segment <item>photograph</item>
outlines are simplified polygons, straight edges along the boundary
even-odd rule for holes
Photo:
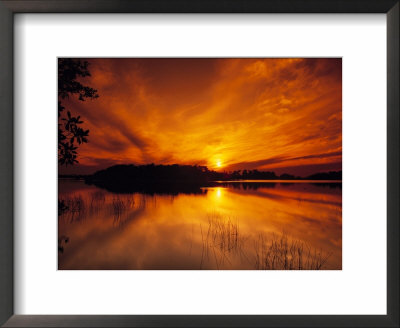
[[[342,270],[342,58],[191,58],[70,58],[58,57],[57,61],[58,137],[58,270]]]

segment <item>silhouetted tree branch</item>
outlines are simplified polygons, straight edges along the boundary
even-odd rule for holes
[[[72,116],[71,112],[67,111],[65,116],[65,108],[62,104],[62,100],[68,98],[72,95],[77,95],[80,101],[85,101],[85,99],[93,99],[98,98],[97,90],[83,85],[76,79],[91,76],[88,69],[89,63],[78,59],[59,58],[58,62],[58,115],[59,119],[58,128],[58,160],[60,165],[72,165],[78,163],[77,156],[77,149],[79,145],[88,141],[89,130],[86,130],[81,127],[82,121],[79,116]]]

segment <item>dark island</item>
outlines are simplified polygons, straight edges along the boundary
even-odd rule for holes
[[[305,177],[300,177],[289,174],[276,175],[273,171],[245,170],[241,170],[226,172],[218,172],[213,170],[209,170],[206,166],[171,164],[173,165],[157,165],[153,164],[143,165],[115,165],[103,170],[98,171],[91,175],[72,175],[64,176],[60,175],[60,178],[79,179],[84,179],[87,184],[92,184],[108,190],[112,192],[140,192],[149,194],[162,194],[166,193],[171,194],[183,193],[196,194],[204,193],[203,187],[210,187],[220,185],[227,181],[254,180],[328,180],[341,181],[342,177],[342,171],[335,171],[318,173]]]

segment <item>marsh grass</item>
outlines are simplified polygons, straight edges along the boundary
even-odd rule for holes
[[[75,220],[79,220],[83,218],[86,212],[87,208],[84,200],[82,196],[78,195],[80,196],[74,196],[65,198],[61,200],[59,200],[59,207],[62,203],[62,207],[61,216],[68,217],[71,221]],[[59,209],[59,214],[60,212],[60,207]]]
[[[262,270],[318,270],[322,269],[331,255],[331,253],[327,253],[313,248],[302,241],[291,239],[284,232],[279,236],[273,234],[272,238],[268,238],[263,234],[258,235],[258,240],[254,240],[255,258],[255,268]]]
[[[208,216],[208,221],[207,242],[211,242],[212,246],[216,247],[223,252],[228,252],[235,251],[239,248],[240,244],[239,233],[239,226],[238,221],[230,217],[224,217],[220,214],[215,212]]]
[[[228,216],[224,216],[217,212],[213,212],[207,215],[208,223],[207,227],[203,229],[203,225],[200,225],[200,229],[202,240],[202,252],[201,267],[202,267],[205,259],[209,260],[211,256],[214,260],[218,269],[226,261],[231,264],[230,258],[229,258],[232,253],[237,254],[242,252],[242,247],[244,243],[244,239],[240,236],[238,220]]]
[[[294,239],[289,236],[285,233],[268,235],[264,234],[259,234],[256,238],[242,235],[239,228],[239,221],[229,216],[225,216],[217,212],[213,212],[207,215],[208,225],[205,227],[200,224],[200,230],[202,242],[202,251],[200,269],[214,261],[217,269],[232,265],[234,257],[239,256],[241,261],[246,261],[257,270],[322,270],[332,254],[312,247],[303,241]],[[253,250],[251,246],[252,242],[254,246]]]
[[[127,209],[128,210],[134,207],[135,202],[133,198],[134,197],[126,196],[114,195],[111,202],[111,210],[114,220],[115,223],[121,224],[127,219],[125,213],[126,215]]]
[[[98,212],[104,205],[106,201],[106,196],[104,192],[102,191],[96,191],[91,194],[90,204],[90,208],[91,212]]]
[[[81,195],[75,195],[61,199],[59,199],[59,216],[71,220],[69,221],[83,220],[88,214],[92,215],[96,215],[103,210],[108,210],[110,214],[114,219],[114,222],[121,222],[124,218],[124,213],[133,208],[135,204],[134,197],[127,195],[114,195],[111,197],[106,197],[106,193],[100,191],[88,194],[84,197]]]
[[[320,270],[324,268],[331,254],[312,247],[304,241],[293,239],[285,233],[279,234],[268,234],[248,235],[244,235],[240,230],[239,222],[237,218],[214,211],[207,214],[205,224],[200,224],[202,248],[200,268],[207,267],[217,267],[217,269],[234,267],[238,264],[233,261],[247,261],[248,266],[261,270]],[[102,191],[83,195],[73,195],[59,200],[59,217],[72,221],[80,221],[89,214],[94,215],[103,210],[108,211],[109,217],[113,218],[115,226],[122,227],[134,217],[132,209],[139,211],[147,207],[145,198],[136,199],[131,195],[116,195],[108,196]],[[59,251],[63,252],[68,239],[62,238],[59,242]]]

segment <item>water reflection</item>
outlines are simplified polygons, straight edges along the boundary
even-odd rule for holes
[[[171,195],[186,194],[191,195],[202,194],[207,192],[207,190],[203,189],[200,184],[192,183],[178,183],[167,182],[159,183],[153,182],[132,184],[127,184],[113,183],[109,181],[105,182],[98,181],[94,182],[88,181],[88,184],[92,184],[95,186],[113,193],[139,193],[149,195]]]
[[[59,237],[68,236],[68,242],[61,241],[62,252],[59,252],[59,269],[300,269],[341,269],[342,255],[341,184],[333,186],[329,183],[240,182],[224,183],[211,187],[201,188],[199,193],[166,193],[162,194],[134,193],[114,193],[76,181],[59,180],[59,195],[68,209],[59,216]]]

